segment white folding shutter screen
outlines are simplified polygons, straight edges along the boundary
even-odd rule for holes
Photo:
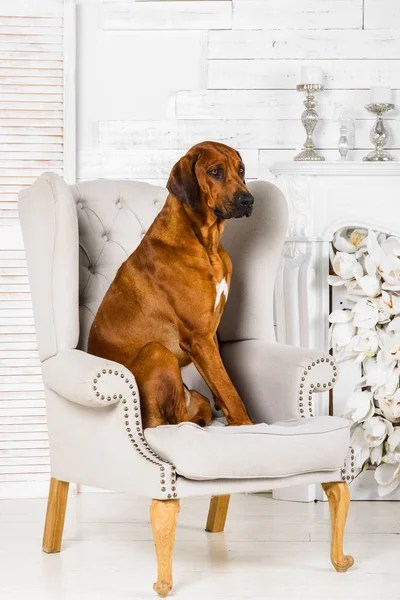
[[[66,107],[64,61],[64,33],[69,34],[64,28],[67,23],[73,28],[73,2],[69,0],[21,1],[0,1],[0,497],[31,496],[44,495],[47,489],[50,472],[48,442],[43,387],[38,356],[27,272],[17,213],[17,193],[24,187],[30,184],[44,171],[51,170],[63,175],[65,171],[64,152]],[[73,169],[71,160],[68,164],[71,176]],[[70,120],[73,110],[69,99]],[[74,154],[74,148],[69,148],[70,156]],[[72,35],[71,44],[75,43]]]

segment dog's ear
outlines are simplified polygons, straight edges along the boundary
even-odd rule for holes
[[[195,166],[198,156],[191,154],[186,154],[173,167],[167,183],[167,190],[178,199],[187,204],[193,211],[200,202],[200,190],[195,172]]]
[[[235,151],[236,153],[244,165],[243,160],[240,154],[236,149]],[[243,179],[243,182],[246,183],[245,179]]]

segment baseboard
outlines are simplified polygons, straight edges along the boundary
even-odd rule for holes
[[[26,482],[22,481],[20,482],[2,482],[0,485],[0,499],[34,498],[47,498],[49,490],[49,481],[40,481],[36,482],[32,481]]]

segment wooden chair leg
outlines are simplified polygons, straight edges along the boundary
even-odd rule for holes
[[[337,572],[346,572],[354,563],[353,557],[349,555],[344,555],[343,550],[343,537],[350,501],[350,492],[347,484],[343,482],[335,482],[331,483],[322,483],[322,486],[328,498],[331,516],[331,561]]]
[[[45,553],[53,553],[60,552],[61,547],[65,516],[69,486],[69,482],[59,481],[55,478],[51,478],[48,500],[46,517],[42,548]]]
[[[206,531],[215,533],[218,532],[223,532],[224,530],[229,504],[230,495],[222,495],[220,496],[212,496],[209,509],[207,521],[205,529]]]
[[[177,517],[180,509],[180,504],[179,500],[168,500],[162,501],[153,499],[150,510],[150,517],[157,558],[158,570],[157,582],[152,586],[160,597],[165,598],[171,590],[173,585],[172,568],[172,559]]]

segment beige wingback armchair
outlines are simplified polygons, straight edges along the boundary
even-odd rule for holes
[[[280,487],[319,482],[324,486],[331,504],[332,530],[331,559],[337,571],[346,571],[354,560],[342,553],[342,538],[349,501],[347,483],[351,454],[343,467],[349,447],[349,427],[347,421],[336,417],[314,416],[313,392],[327,391],[336,383],[336,365],[330,356],[317,351],[277,344],[273,335],[273,286],[287,224],[287,205],[279,189],[267,182],[253,182],[248,185],[256,200],[252,218],[233,220],[226,225],[223,241],[233,261],[233,276],[229,299],[219,331],[221,353],[226,367],[257,426],[223,427],[218,419],[205,429],[191,423],[142,430],[140,396],[133,374],[122,365],[86,353],[89,329],[97,309],[120,264],[134,251],[168,195],[164,188],[131,181],[92,180],[69,187],[59,176],[47,172],[19,196],[19,209],[31,287],[38,345],[45,388],[52,475],[43,544],[44,552],[60,551],[69,481],[152,498],[151,519],[158,563],[158,577],[153,589],[165,597],[172,587],[172,551],[179,498],[196,495],[212,495],[206,530],[212,532],[223,531],[230,493],[265,491]],[[189,368],[184,376],[188,384],[204,391],[204,383],[196,371]]]

